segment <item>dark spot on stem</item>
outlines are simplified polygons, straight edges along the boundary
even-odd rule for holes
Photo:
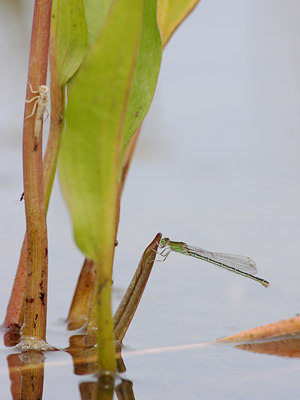
[[[109,281],[107,278],[102,284],[99,284],[97,292],[97,295],[99,295],[103,288],[104,287],[106,286]]]
[[[38,314],[35,315],[35,320],[37,320],[38,316]]]
[[[12,330],[13,331],[19,331],[21,329],[21,325],[20,325],[16,323],[11,323],[13,324],[10,324],[8,329]]]
[[[34,298],[30,298],[30,300],[27,296],[25,299],[25,303],[33,303],[34,302]]]
[[[43,305],[45,305],[44,298],[45,298],[45,294],[44,291],[41,290],[40,292],[40,296],[39,297]]]
[[[45,254],[46,258],[48,254],[48,249],[46,247],[45,249]]]

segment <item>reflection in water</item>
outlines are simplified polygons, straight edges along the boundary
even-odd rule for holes
[[[132,382],[126,380],[122,380],[121,383],[115,386],[116,377],[110,374],[103,373],[103,374],[98,375],[98,381],[88,381],[79,383],[79,388],[82,400],[92,400],[97,399],[106,400],[113,400],[114,389],[119,400],[133,400],[135,399],[132,387]],[[70,346],[65,350],[72,356],[74,368],[74,373],[77,375],[85,375],[95,373],[97,372],[97,348],[89,346],[86,342],[86,335],[73,335],[70,339]],[[121,348],[119,344],[117,346],[117,369],[119,373],[127,371],[121,355]]]
[[[79,385],[79,388],[82,400],[94,400],[98,399],[105,400],[111,400],[113,399],[114,389],[114,378],[111,383],[110,381],[108,384],[103,383],[99,378],[97,382],[84,382]]]
[[[20,343],[21,337],[21,329],[19,325],[10,325],[10,326],[4,333],[4,337],[3,335],[4,341],[4,345],[7,347],[11,347],[15,346]]]
[[[292,338],[285,338],[269,341],[260,342],[243,344],[241,345],[237,345],[236,348],[256,353],[266,354],[279,356],[281,357],[300,358],[300,337],[294,337]]]
[[[12,355],[8,355],[7,360],[9,371],[9,375],[11,383],[11,390],[12,398],[15,399],[20,399],[21,389],[21,376],[19,367],[20,361],[20,354],[10,354]]]
[[[118,400],[135,400],[133,389],[133,382],[126,380],[122,380],[121,383],[114,387],[114,382],[110,382],[108,385],[103,379],[99,378],[98,381],[91,382],[84,382],[80,383],[79,388],[82,400],[94,400],[98,399],[105,400],[109,400],[113,399],[114,389],[117,396]]]
[[[79,384],[79,388],[81,397],[82,400],[93,400],[97,398],[97,382],[83,382]]]
[[[79,389],[82,400],[94,400],[98,399],[105,400],[112,400],[115,390],[118,400],[135,400],[131,381],[123,380],[109,373],[98,374],[96,379],[91,381],[91,373],[96,377],[97,369],[97,348],[86,345],[84,335],[75,335],[70,338],[70,345],[65,351],[69,353],[72,357],[75,375],[89,375],[89,381],[79,383]],[[43,352],[33,351],[27,351],[19,354],[10,354],[7,359],[11,384],[11,392],[13,400],[38,400],[42,399],[43,393],[44,369],[45,357]],[[118,372],[124,372],[126,368],[118,350],[119,357],[117,360]]]
[[[65,350],[72,356],[74,368],[74,375],[84,375],[89,374],[96,373],[97,369],[97,352],[96,348],[85,345],[85,335],[74,335],[70,337],[70,346]]]
[[[115,390],[118,400],[135,400],[134,394],[133,391],[133,384],[131,381],[127,380],[122,380],[122,382],[118,385],[115,388]]]
[[[87,380],[79,384],[80,395],[82,400],[113,400],[114,392],[119,400],[135,400],[133,389],[133,383],[118,376],[107,373],[98,374],[97,367],[97,348],[89,346],[85,343],[86,335],[73,335],[70,339],[70,346],[64,350],[71,355],[74,367],[74,374],[79,376],[88,375]],[[42,399],[43,391],[44,369],[45,356],[42,352],[32,351],[28,351],[21,354],[11,354],[7,358],[11,383],[11,393],[14,400],[20,399],[33,400]],[[275,339],[236,345],[235,347],[242,350],[250,351],[254,353],[267,354],[293,358],[300,358],[300,335],[292,336],[288,336]],[[192,346],[174,346],[167,348],[151,349],[151,352],[142,352],[142,354],[154,354],[185,350],[193,348],[199,348],[199,345]],[[118,372],[124,372],[126,368],[121,356],[121,349],[117,348],[118,360],[117,358]],[[131,352],[131,356],[135,355],[140,355],[141,351]],[[202,346],[208,344],[202,343]]]
[[[45,357],[42,352],[34,351],[29,351],[18,354],[12,354],[7,357],[7,360],[10,374],[11,386],[11,392],[13,400],[21,399],[32,400],[37,400],[42,399],[44,375],[44,365]]]

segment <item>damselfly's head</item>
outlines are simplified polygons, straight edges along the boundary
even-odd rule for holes
[[[49,90],[47,86],[45,85],[40,85],[38,89],[39,94],[43,96],[48,96]]]
[[[160,246],[163,247],[167,246],[169,244],[170,240],[169,238],[162,238],[160,242]]]

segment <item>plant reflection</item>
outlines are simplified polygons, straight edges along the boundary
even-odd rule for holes
[[[120,375],[115,376],[110,374],[103,373],[99,375],[97,371],[97,348],[86,343],[86,335],[72,335],[69,340],[70,345],[65,351],[71,355],[74,368],[74,374],[79,376],[88,375],[87,380],[79,383],[79,389],[82,400],[113,400],[114,392],[119,400],[135,400],[132,382],[121,378]],[[42,399],[43,392],[44,370],[45,357],[42,352],[34,351],[28,351],[17,354],[10,354],[7,358],[11,383],[11,389],[12,399],[16,400],[18,399],[35,400]],[[257,353],[271,355],[276,355],[281,357],[300,358],[300,335],[295,336],[283,336],[276,339],[244,343],[235,345],[236,348]],[[126,368],[123,360],[121,356],[121,346],[117,344],[117,364],[119,373],[125,372]],[[163,353],[166,349],[156,349]]]
[[[4,333],[4,337],[3,335],[4,341],[4,345],[7,347],[11,347],[15,346],[20,343],[21,337],[21,330],[20,326],[16,325],[11,325]]]
[[[272,355],[280,356],[281,357],[300,358],[300,337],[292,337],[288,338],[283,338],[275,340],[271,340],[260,342],[248,343],[235,346],[236,348],[256,353]]]
[[[43,352],[35,351],[28,351],[21,353],[8,355],[7,360],[11,385],[11,394],[13,400],[21,399],[32,400],[41,400],[43,395],[44,368],[45,360],[45,356]],[[79,383],[79,389],[82,400],[94,400],[98,399],[105,400],[112,400],[115,391],[118,400],[135,400],[132,386],[132,382],[120,378],[110,374],[103,373],[93,380]],[[70,338],[70,346],[65,351],[69,353],[72,357],[75,375],[88,375],[91,380],[91,374],[97,375],[97,349],[86,344],[85,341],[86,335],[75,335]],[[127,371],[121,356],[120,346],[118,344],[117,349],[117,365],[119,373]]]
[[[103,374],[98,375],[98,380],[82,382],[79,384],[79,388],[82,400],[94,400],[98,399],[105,400],[113,400],[114,390],[119,400],[135,400],[131,381],[121,379],[120,383],[116,385],[116,381],[120,380],[120,378],[112,375],[103,373]],[[70,346],[65,350],[72,356],[74,368],[74,373],[77,375],[85,375],[95,373],[97,372],[97,349],[94,347],[90,347],[85,341],[87,336],[83,335],[73,335],[70,339]],[[119,373],[127,371],[123,360],[121,356],[121,347],[118,343],[117,348],[117,369]]]
[[[117,396],[118,400],[135,400],[133,389],[133,385],[131,381],[126,380],[122,380],[120,384],[119,384],[113,388],[105,388],[101,383],[97,382],[82,382],[79,386],[81,397],[82,400],[94,400],[98,399],[105,400],[112,399],[114,390]]]
[[[12,354],[7,357],[7,360],[10,374],[12,399],[17,400],[17,399],[36,400],[42,399],[43,389],[45,356],[42,352],[34,351],[29,351],[19,354]]]

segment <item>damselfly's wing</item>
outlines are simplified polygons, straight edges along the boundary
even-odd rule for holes
[[[232,268],[239,269],[240,271],[252,274],[257,274],[257,268],[255,262],[250,257],[239,255],[221,253],[217,253],[209,251],[196,247],[186,245],[186,248],[193,256],[205,259],[210,259],[206,261],[208,261],[223,264]]]

